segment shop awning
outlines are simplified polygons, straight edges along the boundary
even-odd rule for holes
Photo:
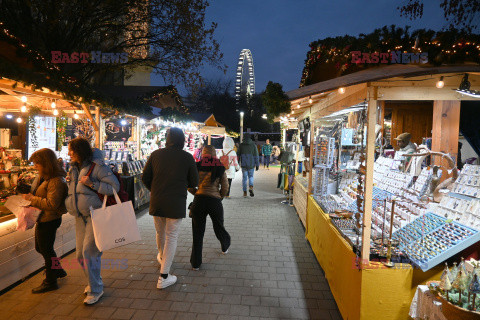
[[[409,77],[440,74],[455,73],[469,73],[480,72],[480,65],[475,65],[470,64],[466,65],[446,66],[433,67],[431,66],[409,65],[391,65],[383,67],[372,68],[325,81],[314,84],[290,91],[286,93],[290,100],[301,99],[316,94],[328,92],[343,87],[385,79],[397,77]]]

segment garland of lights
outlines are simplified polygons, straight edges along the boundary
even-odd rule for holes
[[[309,85],[319,81],[315,79],[317,68],[322,65],[332,65],[336,71],[338,76],[358,71],[363,69],[380,65],[380,63],[373,64],[352,63],[351,51],[371,52],[388,52],[397,51],[415,53],[428,52],[429,64],[437,65],[462,63],[467,61],[480,64],[480,34],[468,34],[458,30],[436,31],[422,29],[409,32],[409,27],[404,28],[386,27],[375,29],[372,33],[355,37],[346,35],[339,37],[321,39],[310,43],[310,47],[302,74],[300,86]]]
[[[28,62],[32,63],[33,69],[23,67],[11,61],[0,55],[0,73],[2,77],[8,78],[16,81],[21,82],[27,86],[31,86],[33,90],[44,87],[52,91],[61,93],[66,100],[75,101],[80,101],[83,103],[100,105],[103,111],[108,112],[113,109],[125,112],[129,114],[141,116],[152,116],[151,107],[144,101],[140,101],[137,99],[124,99],[106,96],[100,93],[93,88],[86,86],[81,86],[77,80],[62,73],[59,67],[45,58],[37,52],[29,48],[17,37],[12,34],[5,28],[3,23],[0,21],[0,39],[10,44],[17,50],[16,55],[21,58],[27,58]],[[177,102],[179,97],[177,92],[178,97],[172,96]],[[16,82],[13,86],[13,89],[17,86]]]

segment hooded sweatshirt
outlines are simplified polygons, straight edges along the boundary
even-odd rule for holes
[[[90,208],[97,209],[102,206],[102,202],[99,198],[97,192],[104,195],[113,195],[113,190],[118,192],[120,188],[120,184],[117,178],[109,167],[105,164],[103,152],[101,150],[94,148],[93,153],[92,161],[87,161],[80,166],[76,163],[72,163],[71,167],[68,173],[68,194],[65,202],[66,208],[71,215],[78,216],[90,216]],[[92,162],[96,164],[90,176],[90,178],[94,184],[94,189],[91,188],[79,182],[81,178],[87,174],[91,166]]]
[[[185,137],[181,129],[177,128],[170,128],[167,134],[166,147],[155,151],[151,154],[145,166],[142,178],[143,183],[151,192],[150,209],[149,211],[150,215],[175,219],[186,218],[186,212],[187,188],[194,188],[198,186],[198,174],[195,162],[191,154],[183,150],[185,141]]]
[[[259,156],[257,147],[251,138],[250,134],[246,133],[244,137],[244,141],[240,144],[239,149],[237,153],[242,169],[247,169],[249,170],[259,166]]]
[[[225,155],[229,156],[228,157],[230,166],[228,170],[226,170],[226,174],[228,179],[233,179],[237,170],[240,170],[240,167],[238,163],[237,154],[234,149],[235,145],[233,140],[231,137],[227,137],[224,139],[223,146],[223,150],[220,151],[218,155],[219,158]]]

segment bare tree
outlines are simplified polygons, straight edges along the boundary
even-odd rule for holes
[[[447,28],[465,29],[467,31],[472,31],[479,28],[480,20],[480,0],[441,0],[439,4],[444,13],[447,24]],[[423,17],[424,13],[424,0],[406,0],[403,5],[398,7],[400,14],[413,20]]]
[[[204,64],[211,64],[223,69],[221,65],[222,55],[213,36],[216,24],[206,26],[205,13],[209,3],[205,0],[0,0],[0,21],[3,29],[20,40],[25,47],[18,46],[19,55],[36,62],[27,49],[34,50],[49,61],[53,51],[60,51],[68,54],[97,51],[112,53],[128,53],[128,63],[66,63],[56,64],[62,73],[72,77],[78,85],[91,85],[93,79],[100,79],[103,75],[117,73],[122,76],[139,67],[149,68],[164,78],[165,82],[173,84],[183,83],[187,86],[195,84],[201,79],[199,71]]]

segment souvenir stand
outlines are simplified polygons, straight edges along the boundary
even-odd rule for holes
[[[37,173],[26,161],[34,151],[43,148],[50,148],[57,151],[58,156],[62,155],[60,151],[65,143],[65,132],[67,123],[73,119],[92,118],[90,108],[64,99],[60,93],[44,89],[38,89],[16,81],[3,78],[0,81],[0,89],[2,93],[0,101],[0,110],[2,115],[0,119],[0,221],[0,291],[40,269],[44,264],[43,258],[34,250],[34,228],[26,231],[17,231],[17,218],[3,205],[9,196],[27,188],[33,181]],[[56,252],[59,256],[63,256],[75,248],[75,229],[73,216],[67,214],[63,216],[62,224],[57,232],[55,247]]]
[[[306,229],[306,216],[308,196],[308,179],[307,175],[309,170],[310,142],[310,120],[308,117],[297,123],[298,129],[298,150],[296,160],[298,169],[296,173],[302,173],[295,176],[293,194],[293,203],[300,220]],[[288,122],[288,119],[284,120]]]
[[[309,117],[311,125],[311,153],[309,158],[308,197],[306,223],[306,236],[324,272],[343,318],[348,319],[408,319],[409,308],[417,286],[433,279],[439,279],[442,272],[442,262],[459,254],[480,240],[480,228],[476,225],[480,212],[477,205],[479,193],[472,178],[480,168],[476,166],[464,166],[454,184],[448,178],[456,176],[456,168],[451,169],[448,159],[457,157],[461,104],[468,100],[478,101],[479,77],[480,66],[470,65],[433,67],[413,65],[400,65],[369,69],[300,88],[287,93],[292,105],[292,117],[299,121]],[[410,123],[404,115],[404,121],[390,121],[392,132],[408,132],[410,126],[428,126],[424,131],[432,134],[432,151],[420,147],[407,169],[397,165],[408,161],[398,154],[394,159],[384,156],[382,138],[387,109],[399,114],[405,104],[416,105],[430,104],[431,127],[424,123]],[[430,189],[434,179],[425,159],[442,168],[445,183],[441,184],[443,199],[437,204]],[[425,135],[420,132],[411,138],[419,145]],[[469,79],[468,89],[465,80]]]
[[[207,135],[207,142],[210,146],[212,143],[212,136],[225,136],[226,132],[226,131],[225,127],[221,124],[217,122],[213,114],[212,113],[205,121],[201,126],[200,128],[200,132],[206,135]]]
[[[114,116],[102,120],[102,125],[104,140],[104,150],[105,162],[121,175],[123,185],[133,205],[134,209],[138,209],[144,205],[148,204],[150,200],[150,193],[142,183],[141,178],[143,170],[146,160],[141,159],[141,145],[140,140],[142,119],[132,116]]]

